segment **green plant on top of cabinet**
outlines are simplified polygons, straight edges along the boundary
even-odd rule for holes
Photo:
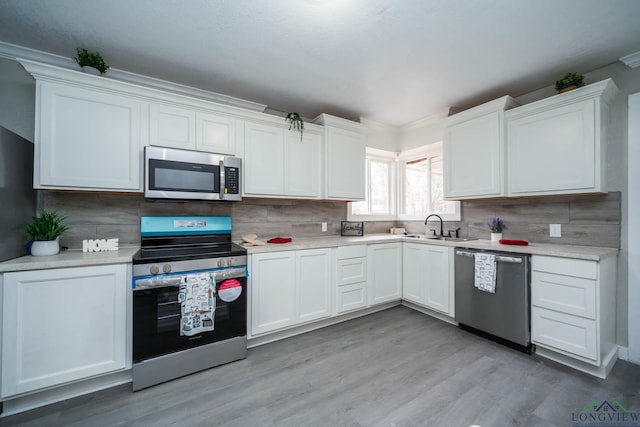
[[[242,123],[238,119],[228,116],[184,107],[176,105],[151,103],[149,109],[149,132],[151,145],[232,155],[236,155],[236,145],[237,127]]]
[[[321,137],[316,131],[308,130],[301,139],[296,133],[286,130],[283,125],[264,123],[258,123],[247,121],[245,125],[244,163],[244,194],[250,196],[289,197],[302,198],[320,198]]]
[[[506,112],[508,151],[508,187],[510,196],[519,196],[607,192],[607,124],[609,107],[618,93],[618,89],[611,78],[603,81],[535,102]]]
[[[454,115],[445,120],[443,151],[444,185],[444,195],[447,200],[456,200],[474,198],[499,197],[506,194],[505,181],[506,174],[505,169],[506,149],[504,133],[504,111],[519,105],[512,97],[506,96]]]

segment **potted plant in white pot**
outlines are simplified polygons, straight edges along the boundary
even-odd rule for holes
[[[82,68],[83,72],[96,75],[101,75],[105,73],[110,68],[105,62],[102,56],[97,52],[90,52],[84,48],[77,48],[77,55],[74,59]]]
[[[54,255],[58,253],[60,249],[58,239],[59,236],[69,229],[61,222],[66,218],[53,211],[47,211],[42,209],[39,215],[33,217],[31,222],[24,227],[24,230],[32,237],[33,241],[31,245],[31,255],[36,256],[45,256]]]
[[[490,228],[491,232],[491,242],[499,242],[502,238],[502,231],[507,228],[503,220],[499,217],[493,217],[488,224]]]

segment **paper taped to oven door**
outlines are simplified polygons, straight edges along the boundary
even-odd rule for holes
[[[215,290],[215,283],[212,276],[208,273],[187,274],[180,285],[178,300],[181,304],[181,319],[180,336],[192,336],[204,332],[213,331],[216,305]]]

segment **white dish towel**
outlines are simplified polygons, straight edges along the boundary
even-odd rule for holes
[[[483,292],[495,293],[496,289],[496,266],[495,255],[483,253],[475,253],[475,263],[474,286]]]

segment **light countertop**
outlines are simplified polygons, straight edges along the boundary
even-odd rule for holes
[[[466,241],[448,241],[412,238],[400,235],[382,234],[374,234],[361,237],[342,237],[338,236],[322,238],[294,238],[292,242],[284,244],[268,244],[264,246],[247,246],[248,254],[293,250],[326,248],[350,245],[399,242],[406,242],[454,247],[491,250],[518,253],[550,256],[598,261],[604,258],[617,255],[619,249],[613,248],[552,244],[531,243],[527,246],[505,245],[481,239]]]
[[[50,256],[41,256],[37,257],[29,255],[10,260],[0,263],[0,273],[29,270],[34,270],[58,268],[113,264],[130,263],[134,254],[140,249],[137,247],[121,248],[117,251],[96,252],[86,253],[79,250],[71,250],[63,251],[58,254]]]

